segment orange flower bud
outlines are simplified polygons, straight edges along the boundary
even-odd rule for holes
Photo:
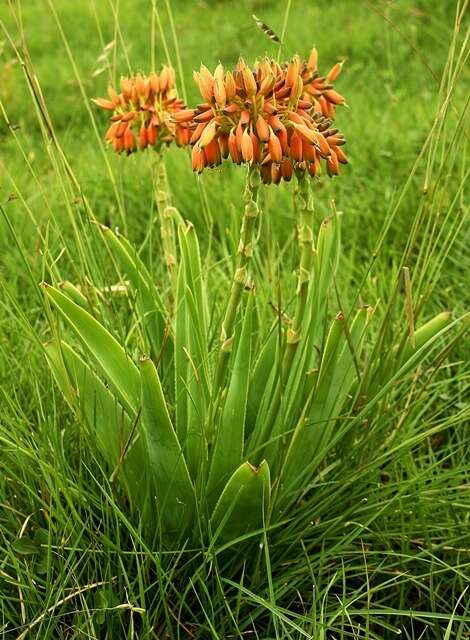
[[[325,99],[323,95],[318,98],[318,100],[320,107],[321,112],[325,116],[329,118],[333,118],[335,113],[335,109],[333,103]]]
[[[191,136],[190,140],[190,144],[195,144],[199,139],[206,126],[206,123],[199,123],[196,127]]]
[[[120,122],[116,130],[115,137],[117,138],[121,138],[124,136],[125,132],[128,127],[128,124],[125,122]]]
[[[328,73],[326,77],[327,82],[334,82],[340,74],[341,73],[344,62],[343,61],[335,64],[332,68]]]
[[[265,120],[261,115],[258,115],[256,123],[256,130],[260,141],[265,142],[269,140],[270,133],[268,125]]]
[[[217,140],[213,139],[204,149],[204,153],[205,163],[206,166],[216,166],[221,163],[221,155],[219,146]]]
[[[121,78],[121,90],[123,97],[126,102],[130,100],[132,96],[132,92],[133,86],[131,81],[127,78]]]
[[[123,137],[123,141],[124,149],[129,152],[133,151],[135,147],[135,141],[133,133],[131,129],[127,128],[125,132]]]
[[[301,96],[304,90],[302,78],[298,75],[292,87],[290,94],[291,100],[295,101],[299,99]]]
[[[211,120],[214,116],[212,110],[207,110],[199,114],[194,117],[194,121],[200,123],[200,122],[205,123]]]
[[[241,142],[241,149],[242,157],[245,162],[252,162],[254,153],[253,150],[253,144],[250,136],[247,129],[245,129],[242,135]]]
[[[201,94],[206,101],[211,102],[213,95],[213,88],[214,80],[212,75],[207,68],[203,65],[201,65],[199,73],[195,72],[194,77],[199,87]]]
[[[144,79],[141,74],[137,74],[134,81],[135,83],[135,87],[138,95],[143,96],[145,93],[146,87]]]
[[[222,107],[226,104],[226,92],[223,80],[216,78],[214,82],[214,97],[218,105]]]
[[[147,129],[147,140],[149,145],[155,145],[157,138],[157,128],[154,126],[149,126]]]
[[[282,177],[281,169],[279,165],[274,163],[272,164],[271,165],[271,178],[273,183],[278,185]]]
[[[285,84],[289,87],[293,87],[299,77],[300,67],[300,60],[298,56],[294,56],[293,60],[288,64],[285,80]]]
[[[290,95],[291,89],[289,86],[285,86],[275,92],[275,96],[277,100],[282,100],[288,96]]]
[[[343,164],[347,164],[348,163],[348,159],[346,155],[343,150],[339,147],[333,147],[332,150],[335,154],[339,162]]]
[[[345,104],[345,98],[340,94],[336,91],[332,89],[331,89],[324,91],[324,95],[327,100],[328,101],[336,105],[341,105]]]
[[[242,138],[244,130],[243,126],[239,123],[236,128],[235,131],[236,140],[237,146],[241,154],[241,150]]]
[[[114,151],[118,153],[120,153],[123,149],[123,143],[122,138],[114,138],[112,142],[112,146]]]
[[[250,138],[252,142],[253,148],[253,161],[255,162],[259,162],[261,157],[260,149],[260,145],[258,137],[252,132],[250,132]]]
[[[263,96],[265,96],[271,93],[273,89],[275,84],[275,79],[274,77],[271,73],[270,75],[264,78],[261,83],[260,88],[258,93]]]
[[[302,137],[303,138],[312,143],[316,143],[316,137],[315,132],[304,124],[298,124],[295,122],[292,123],[295,129]]]
[[[191,132],[188,126],[177,126],[175,129],[175,141],[178,146],[184,146],[188,145],[191,136]]]
[[[236,93],[236,84],[232,73],[231,72],[227,72],[225,76],[225,84],[226,98],[229,102],[230,101],[235,97]]]
[[[111,101],[103,98],[97,98],[92,100],[96,105],[102,108],[107,110],[114,111],[115,107],[115,103]]]
[[[232,129],[229,135],[228,140],[228,145],[230,156],[233,162],[237,164],[241,164],[241,153],[240,148],[238,144],[236,136]]]
[[[316,151],[314,145],[309,142],[303,141],[302,142],[302,159],[306,161],[314,162],[316,157]]]
[[[222,158],[227,158],[229,154],[228,139],[228,135],[223,133],[219,135],[218,140]]]
[[[128,122],[132,120],[135,116],[135,112],[133,111],[131,111],[121,116],[121,122]]]
[[[309,100],[299,99],[297,105],[299,109],[308,110],[312,107],[312,103]]]
[[[340,135],[334,135],[332,136],[328,136],[327,139],[329,145],[332,146],[341,146],[345,144],[346,140]]]
[[[167,72],[168,76],[168,80],[167,91],[168,91],[172,90],[175,86],[175,72],[173,68],[171,67],[166,67]]]
[[[302,147],[302,139],[299,134],[294,130],[290,139],[290,154],[293,159],[297,161],[301,161],[303,156]]]
[[[169,72],[168,67],[164,66],[160,74],[159,79],[160,88],[160,92],[163,93],[168,90],[171,81]]]
[[[245,67],[242,72],[243,83],[246,92],[248,96],[254,96],[257,91],[257,86],[256,81],[252,72],[248,67]]]
[[[291,111],[289,111],[287,115],[290,121],[290,122],[301,125],[305,125],[305,122],[300,115],[295,112]]]
[[[199,147],[203,149],[205,147],[214,140],[216,133],[216,124],[215,120],[213,120],[206,125],[199,139]]]
[[[286,181],[290,181],[292,177],[293,171],[293,167],[292,163],[290,159],[285,158],[282,162],[281,165],[281,172],[282,178]]]
[[[145,126],[144,125],[140,128],[139,137],[139,143],[141,148],[143,149],[147,147],[148,143],[147,130]]]
[[[270,126],[273,130],[273,131],[277,133],[279,131],[285,128],[280,119],[277,115],[270,115],[267,120]]]
[[[271,172],[271,168],[270,164],[265,164],[260,167],[260,173],[261,179],[264,184],[270,184],[272,181]]]
[[[284,128],[279,130],[276,134],[276,135],[279,140],[283,154],[287,152],[288,146],[288,135],[287,130]]]
[[[330,155],[327,159],[327,171],[329,176],[331,177],[335,175],[338,175],[339,171],[339,168],[338,159],[334,151],[330,150]]]
[[[315,142],[318,146],[321,155],[325,158],[329,156],[330,152],[330,148],[326,138],[324,137],[322,133],[318,132],[314,132],[315,140]]]
[[[266,101],[263,107],[263,111],[268,114],[273,115],[274,115],[277,113],[277,109],[272,102]]]
[[[154,73],[151,73],[149,78],[150,86],[151,90],[157,95],[160,91],[160,83],[158,75]]]
[[[110,99],[116,107],[120,102],[120,99],[119,95],[111,85],[109,85],[108,88],[108,94]]]
[[[310,72],[311,71],[315,71],[317,70],[318,58],[318,53],[315,47],[312,49],[308,59],[307,66]]]
[[[224,114],[228,115],[232,115],[238,112],[239,111],[239,107],[236,103],[232,103],[224,107],[223,112]]]
[[[117,122],[113,122],[107,131],[105,135],[105,139],[109,141],[112,141],[115,137],[116,132],[118,127],[119,126]]]
[[[239,121],[240,125],[246,125],[249,123],[250,119],[250,112],[246,110],[245,110],[241,112]]]
[[[200,149],[198,145],[195,145],[192,150],[192,170],[199,173],[203,171],[206,162],[205,157],[204,150]]]
[[[175,122],[180,123],[182,123],[190,121],[194,117],[196,113],[194,109],[183,109],[183,110],[176,112],[172,114],[172,118]]]
[[[281,162],[282,158],[282,150],[280,142],[272,130],[271,129],[268,145],[269,152],[274,163],[275,162]]]

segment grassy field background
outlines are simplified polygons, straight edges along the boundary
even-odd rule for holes
[[[346,135],[351,163],[335,181],[324,178],[316,187],[315,205],[318,223],[329,213],[332,199],[342,215],[343,251],[338,287],[345,304],[352,302],[363,279],[362,297],[368,302],[387,301],[405,254],[423,320],[444,309],[459,316],[469,308],[468,159],[468,12],[453,0],[337,1],[172,1],[152,3],[147,1],[25,0],[2,4],[0,42],[0,287],[0,550],[0,629],[3,637],[74,638],[271,638],[467,638],[470,632],[468,585],[470,541],[469,526],[468,336],[454,346],[421,406],[390,408],[414,445],[388,452],[381,467],[366,475],[343,467],[324,488],[320,511],[286,527],[283,539],[273,542],[270,579],[261,571],[230,572],[230,561],[207,557],[201,549],[156,555],[110,492],[86,434],[79,432],[46,367],[40,344],[51,336],[36,283],[53,278],[105,287],[117,277],[95,237],[88,215],[123,230],[152,264],[157,278],[163,269],[153,226],[152,157],[115,157],[101,142],[106,120],[89,99],[105,94],[107,84],[132,71],[148,71],[169,59],[184,71],[177,82],[189,105],[200,100],[191,73],[202,61],[211,69],[220,61],[229,68],[241,54],[249,61],[264,55],[277,56],[278,48],[258,30],[251,16],[256,14],[283,37],[282,56],[306,55],[315,44],[325,72],[339,59],[347,60],[337,85],[350,107],[337,113],[339,125]],[[237,237],[243,172],[234,168],[193,177],[187,152],[173,148],[166,156],[175,206],[196,226],[207,262],[218,259],[216,295],[223,296],[228,281],[227,256]],[[295,284],[291,246],[296,224],[289,187],[285,185],[263,193],[263,212],[257,268],[260,289],[272,284],[282,270],[287,292]],[[111,302],[106,312],[115,332],[127,341],[130,331],[121,302]],[[42,96],[32,96],[23,68],[34,71]],[[356,473],[359,480],[346,497],[339,488]],[[450,86],[452,91],[445,119],[436,118]],[[440,83],[451,59],[460,73]],[[460,35],[454,36],[456,9],[461,11]],[[432,142],[421,158],[421,150],[432,129]]]

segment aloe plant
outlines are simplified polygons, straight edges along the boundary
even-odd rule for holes
[[[250,68],[241,57],[232,73],[219,64],[213,74],[204,66],[194,75],[204,101],[195,108],[184,108],[169,84],[169,69],[160,78],[137,76],[122,81],[120,94],[111,88],[110,99],[99,99],[98,105],[113,113],[108,137],[117,153],[137,151],[136,134],[140,127],[140,149],[154,146],[158,153],[157,199],[169,284],[169,295],[163,296],[132,242],[107,227],[96,225],[120,275],[129,282],[134,300],[132,325],[139,328],[145,351],[141,356],[118,342],[71,283],[61,289],[43,284],[45,296],[80,343],[81,354],[60,337],[45,347],[57,384],[80,420],[93,429],[113,481],[122,485],[132,506],[150,529],[158,527],[164,541],[204,539],[213,543],[255,535],[286,517],[306,495],[320,471],[344,445],[353,447],[358,430],[379,402],[384,403],[432,351],[434,346],[453,324],[447,312],[416,328],[409,273],[405,268],[405,312],[402,326],[392,321],[391,301],[380,323],[375,321],[375,308],[364,304],[345,311],[334,294],[341,249],[339,216],[335,213],[322,221],[314,239],[314,214],[310,180],[324,168],[331,177],[339,174],[340,165],[349,162],[342,149],[346,138],[333,126],[336,110],[346,99],[331,87],[343,68],[337,63],[324,78],[318,72],[315,48],[305,62],[297,56],[283,65],[266,57]],[[231,285],[215,334],[220,337],[213,345],[210,312],[218,303],[211,296],[209,274],[202,267],[197,232],[170,204],[160,146],[173,142],[192,145],[192,169],[198,173],[227,159],[248,166],[243,216]],[[293,300],[272,324],[268,324],[250,273],[260,209],[258,201],[261,185],[294,180],[296,188],[298,256],[297,285]]]
[[[244,292],[222,388],[219,375],[220,360],[217,350],[211,350],[208,337],[207,318],[210,301],[194,226],[178,220],[179,257],[177,285],[173,305],[164,304],[151,276],[128,240],[106,227],[97,227],[104,242],[111,248],[120,272],[128,279],[136,297],[135,320],[144,330],[148,352],[137,361],[113,336],[110,331],[64,289],[42,284],[45,296],[78,341],[80,352],[67,339],[56,339],[46,345],[45,352],[58,385],[79,420],[92,428],[112,479],[121,484],[135,510],[140,512],[148,527],[159,526],[166,542],[200,536],[195,521],[206,522],[206,538],[221,542],[256,533],[291,511],[335,446],[350,434],[381,396],[393,392],[394,384],[427,356],[437,340],[452,326],[450,314],[441,314],[417,329],[413,340],[406,338],[407,326],[397,333],[394,347],[370,364],[366,355],[373,351],[376,329],[372,331],[374,308],[361,306],[354,315],[328,314],[328,297],[338,263],[339,223],[336,215],[321,223],[312,259],[308,292],[297,331],[302,337],[292,352],[285,326],[256,326],[257,294],[253,287]],[[279,328],[285,339],[279,341]]]

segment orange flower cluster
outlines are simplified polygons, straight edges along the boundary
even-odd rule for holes
[[[296,56],[287,64],[281,66],[275,61],[267,58],[257,62],[252,71],[241,58],[233,72],[226,72],[220,63],[213,74],[203,65],[194,75],[204,101],[195,109],[185,109],[173,116],[176,123],[189,125],[191,132],[190,142],[193,146],[192,159],[193,171],[202,172],[204,168],[217,166],[228,156],[235,163],[249,163],[258,167],[263,183],[279,183],[281,179],[290,180],[294,171],[300,174],[307,172],[312,176],[319,175],[323,158],[330,176],[339,174],[339,163],[347,163],[347,158],[342,149],[346,139],[332,125],[336,105],[345,103],[344,98],[332,88],[331,82],[340,74],[341,64],[336,64],[326,77],[320,76],[317,70],[317,55],[314,49],[306,63]]]
[[[345,104],[345,98],[334,89],[332,84],[341,73],[343,62],[336,63],[331,69],[326,76],[321,76],[318,71],[318,54],[316,48],[313,48],[307,61],[303,64],[302,73],[302,77],[306,91],[306,95],[307,99],[311,100],[314,111],[322,114],[328,118],[335,119],[336,106]]]
[[[108,90],[109,99],[103,98],[98,98],[93,101],[100,107],[113,113],[110,126],[105,137],[117,153],[124,152],[128,154],[138,149],[144,149],[149,146],[158,149],[165,144],[169,144],[174,140],[180,146],[188,144],[191,134],[188,125],[175,123],[173,117],[185,108],[184,102],[177,97],[175,86],[175,77],[173,68],[164,66],[160,74],[151,73],[148,77],[138,74],[130,78],[121,78],[119,94],[111,85]]]

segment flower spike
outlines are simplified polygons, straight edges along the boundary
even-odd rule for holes
[[[297,55],[288,63],[280,65],[274,60],[267,58],[257,61],[253,68],[249,67],[243,58],[239,59],[233,71],[226,71],[220,63],[212,74],[203,64],[194,77],[204,101],[193,110],[187,109],[173,116],[174,122],[187,124],[191,132],[189,141],[193,147],[193,169],[199,173],[206,167],[216,167],[226,157],[236,164],[245,163],[257,168],[263,182],[277,184],[282,179],[289,181],[294,173],[318,176],[321,171],[321,160],[325,160],[328,175],[338,175],[339,165],[347,162],[347,157],[340,148],[346,141],[339,131],[331,128],[336,106],[345,104],[345,98],[332,88],[332,83],[340,74],[343,63],[336,63],[324,78],[317,71],[318,55],[314,48],[305,63]]]
[[[150,147],[160,150],[163,145],[170,145],[173,141],[179,146],[187,145],[192,137],[188,122],[195,116],[195,110],[187,109],[176,93],[174,69],[165,65],[159,74],[151,73],[148,77],[138,73],[129,78],[123,77],[120,82],[120,93],[111,85],[108,90],[109,99],[105,98],[93,99],[97,106],[113,113],[111,117],[111,124],[106,133],[105,138],[115,151],[129,154],[139,149]]]

